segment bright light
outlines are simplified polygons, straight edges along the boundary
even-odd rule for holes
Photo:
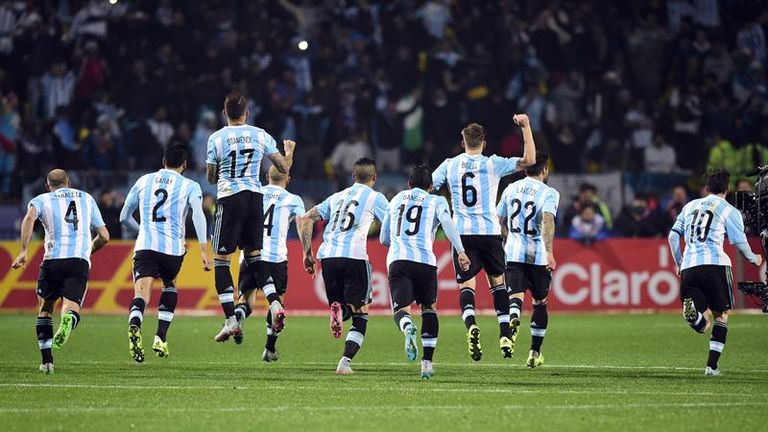
[[[303,40],[298,43],[298,48],[303,51],[307,50],[308,48],[308,42],[305,40]]]
[[[108,0],[110,4],[114,5],[117,4],[118,0]]]

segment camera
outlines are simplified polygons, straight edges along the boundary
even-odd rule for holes
[[[747,175],[760,175],[755,186],[755,192],[736,192],[735,197],[735,206],[742,214],[744,219],[745,229],[749,230],[754,233],[760,233],[761,245],[764,258],[768,249],[768,166],[757,168]],[[754,298],[761,306],[763,313],[768,313],[768,287],[764,282],[746,281],[738,283],[737,287],[745,296]]]

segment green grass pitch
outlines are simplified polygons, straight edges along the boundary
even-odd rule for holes
[[[333,373],[344,343],[331,338],[325,317],[289,317],[278,346],[282,359],[269,365],[260,361],[264,337],[263,319],[254,316],[247,322],[245,344],[217,344],[211,339],[222,323],[218,318],[176,317],[169,332],[171,357],[159,360],[149,349],[157,320],[151,315],[144,322],[147,358],[144,364],[134,364],[127,351],[126,318],[122,316],[86,316],[63,350],[55,354],[56,375],[40,375],[33,315],[1,315],[0,384],[0,422],[5,430],[119,431],[124,430],[202,431],[221,430],[552,430],[692,430],[747,431],[765,430],[765,408],[768,403],[768,316],[732,316],[726,349],[720,363],[725,375],[714,378],[703,377],[709,337],[693,333],[678,315],[552,315],[543,349],[548,365],[533,371],[523,367],[530,339],[528,328],[524,326],[513,361],[501,361],[494,317],[480,317],[484,355],[482,362],[473,363],[467,354],[463,326],[458,316],[442,316],[433,381],[420,381],[418,363],[408,364],[403,354],[402,337],[389,317],[371,317],[367,338],[353,365],[357,374],[340,378]]]

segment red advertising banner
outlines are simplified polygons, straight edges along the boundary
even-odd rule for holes
[[[679,282],[666,241],[661,239],[610,239],[588,247],[572,240],[558,239],[555,246],[558,269],[554,272],[549,301],[550,308],[557,311],[646,310],[679,310]],[[132,242],[115,241],[93,256],[89,287],[84,307],[99,313],[124,313],[133,296],[131,273]],[[38,269],[43,253],[41,244],[33,245],[30,252],[32,259],[26,269],[19,271],[10,270],[10,264],[18,249],[17,243],[0,242],[0,310],[30,310],[36,307],[35,289]],[[179,290],[179,309],[185,311],[208,311],[214,314],[220,310],[212,273],[203,272],[199,264],[199,245],[190,242],[190,248],[177,282]],[[291,313],[325,313],[327,308],[322,277],[311,277],[302,270],[300,243],[289,240],[289,285],[285,304]],[[458,290],[452,264],[450,246],[447,241],[435,241],[438,267],[439,287],[438,307],[444,311],[458,311]],[[387,249],[374,240],[368,246],[372,268],[373,301],[371,308],[373,312],[386,313],[391,309],[385,264]],[[758,269],[736,257],[734,249],[727,246],[727,251],[734,261],[734,280],[758,280],[765,269]],[[491,310],[492,306],[486,278],[480,275],[477,289],[477,308]],[[158,283],[153,299],[158,298],[160,287]],[[239,267],[233,262],[233,274]],[[753,241],[753,248],[757,251],[758,243]]]

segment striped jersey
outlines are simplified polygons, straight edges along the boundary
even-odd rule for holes
[[[169,255],[180,256],[185,253],[185,237],[186,219],[192,198],[202,200],[202,192],[199,184],[183,176],[175,171],[167,169],[162,169],[156,172],[144,175],[138,180],[130,190],[124,205],[129,208],[134,208],[138,207],[140,219],[139,232],[135,244],[134,251],[149,250]]]
[[[672,229],[685,240],[685,245],[681,270],[702,265],[712,265],[731,266],[730,258],[723,250],[724,236],[728,236],[730,244],[747,243],[742,215],[738,210],[722,198],[716,195],[711,194],[706,197],[694,200],[685,205],[675,221]]]
[[[437,265],[436,259],[433,249],[433,243],[436,231],[440,224],[439,219],[441,214],[451,217],[447,201],[444,197],[431,194],[419,188],[414,188],[399,193],[392,200],[381,229],[389,233],[390,245],[387,257],[387,265],[399,260],[405,260],[435,266]]]
[[[384,195],[361,183],[356,183],[346,189],[332,195],[316,207],[322,218],[327,221],[323,236],[323,241],[318,252],[318,258],[347,258],[367,260],[367,237],[374,218],[380,221],[384,220],[388,207],[388,202]]]
[[[279,152],[274,138],[262,129],[248,125],[240,125],[238,126],[226,126],[215,132],[209,137],[207,149],[207,164],[217,166],[219,180],[217,184],[218,198],[226,197],[245,190],[257,192],[261,191],[260,172],[261,163],[264,156]]]
[[[542,233],[542,228],[544,213],[549,213],[556,217],[559,204],[560,195],[557,190],[534,178],[527,177],[509,185],[503,192],[497,208],[498,216],[504,219],[508,234],[505,244],[505,257],[507,262],[541,265],[547,265],[547,252]]]
[[[496,203],[499,179],[516,171],[520,158],[505,158],[494,155],[487,157],[481,154],[471,155],[465,153],[452,158],[447,159],[433,172],[433,188],[437,190],[447,183],[451,196],[451,202],[454,221],[457,226],[457,231],[462,235],[500,235],[501,231],[496,211]]]
[[[272,185],[262,187],[264,212],[264,227],[263,246],[261,252],[261,260],[269,262],[278,263],[287,261],[287,248],[286,241],[290,224],[297,216],[305,214],[305,208],[302,198],[287,191],[283,187]]]
[[[75,258],[80,258],[90,262],[91,246],[92,237],[90,230],[106,226],[94,198],[90,194],[73,188],[61,188],[52,192],[41,194],[30,201],[29,207],[34,207],[45,231],[44,253],[44,260]]]

